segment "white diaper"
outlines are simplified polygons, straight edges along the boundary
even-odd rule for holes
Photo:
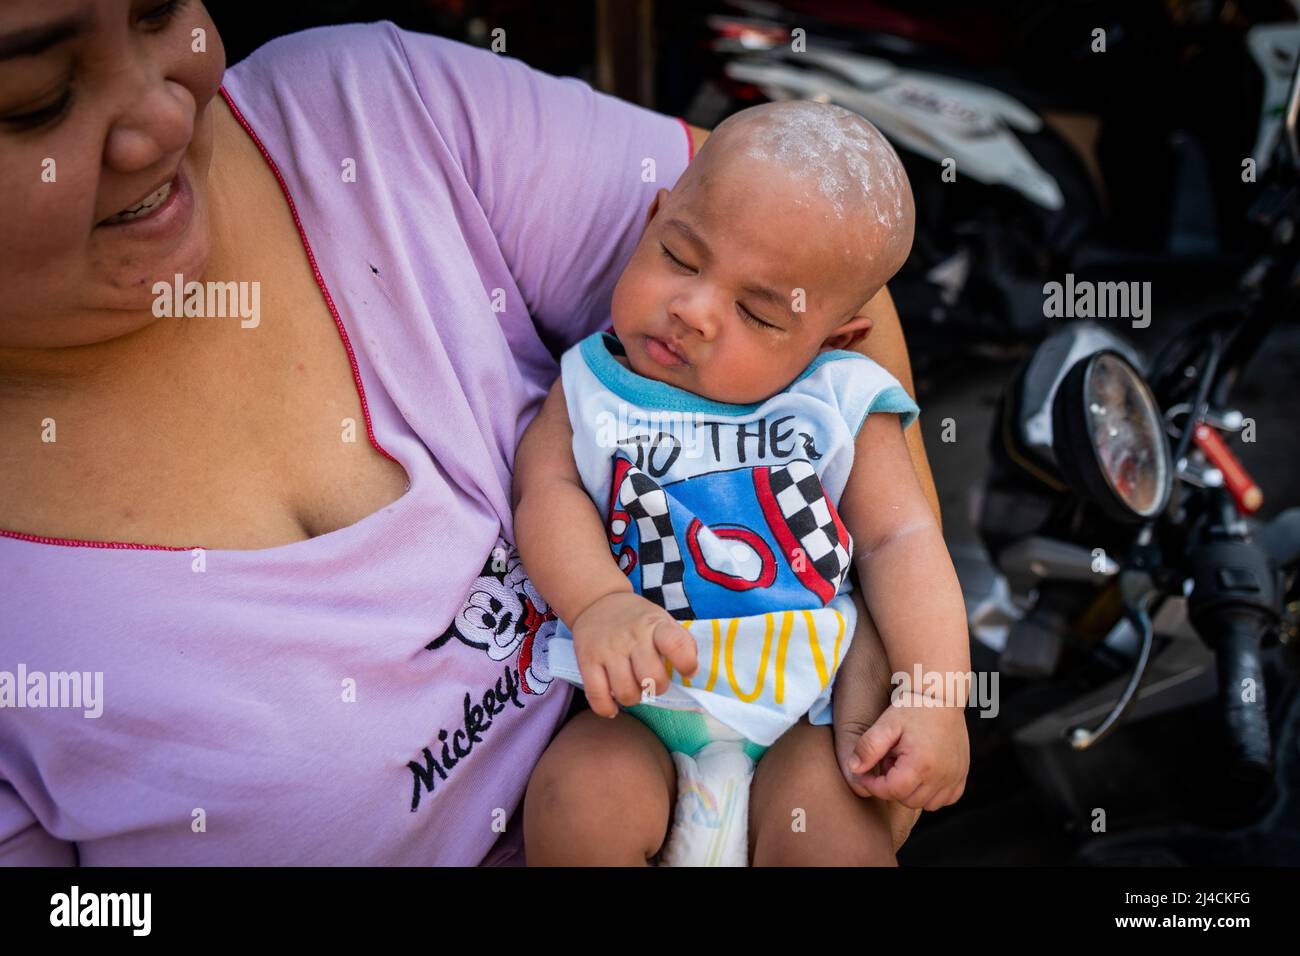
[[[748,866],[748,814],[750,787],[756,764],[744,751],[744,738],[726,726],[706,715],[712,740],[691,757],[679,752],[671,753],[677,771],[677,796],[670,835],[658,857],[660,866]]]

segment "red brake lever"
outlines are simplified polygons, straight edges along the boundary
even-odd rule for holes
[[[1255,514],[1263,504],[1263,492],[1214,428],[1204,423],[1197,423],[1193,436],[1194,442],[1211,464],[1222,473],[1225,485],[1231,494],[1239,511],[1244,515]]]

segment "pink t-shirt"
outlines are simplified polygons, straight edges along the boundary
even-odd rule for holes
[[[280,177],[355,374],[365,416],[356,434],[405,467],[410,486],[401,499],[347,528],[303,542],[255,551],[167,549],[140,542],[83,542],[0,531],[0,862],[108,864],[471,864],[520,861],[520,803],[532,768],[567,712],[572,687],[550,678],[532,646],[556,621],[523,576],[514,548],[509,488],[516,443],[559,371],[555,354],[607,323],[613,284],[633,250],[655,190],[672,187],[691,157],[684,123],[592,91],[584,82],[538,73],[515,59],[382,23],[308,31],[274,41],[227,71],[223,92]]]

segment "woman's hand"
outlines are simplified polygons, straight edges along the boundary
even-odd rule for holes
[[[612,718],[618,714],[618,704],[630,706],[667,691],[670,679],[663,658],[686,677],[693,676],[698,669],[698,657],[695,641],[688,630],[664,609],[638,594],[620,591],[600,597],[578,615],[572,626],[574,650],[588,701],[592,710],[599,715]]]

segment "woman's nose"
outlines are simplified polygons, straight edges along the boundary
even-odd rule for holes
[[[170,79],[150,85],[118,118],[110,130],[105,147],[104,164],[118,172],[129,173],[149,168],[168,156],[182,152],[192,139],[196,105],[190,90]]]

